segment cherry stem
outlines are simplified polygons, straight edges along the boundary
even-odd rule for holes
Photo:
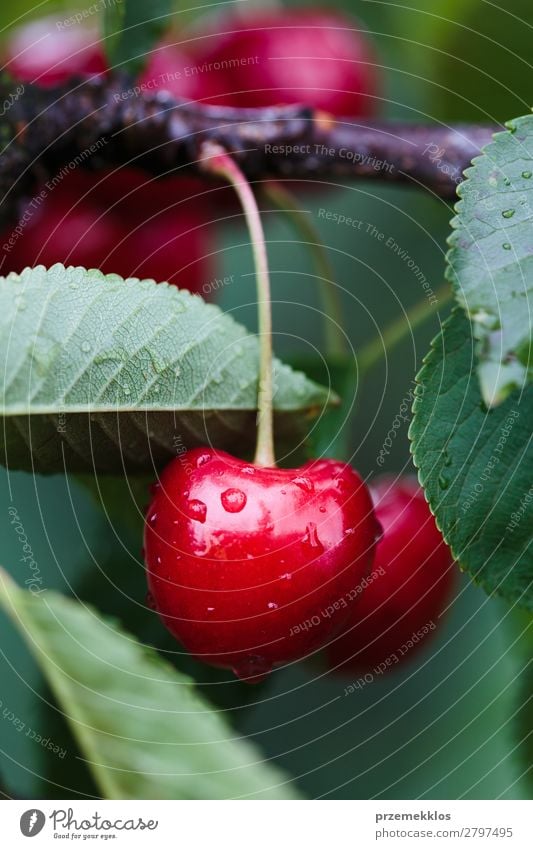
[[[234,159],[225,148],[213,141],[207,141],[202,145],[201,156],[202,170],[225,179],[233,186],[241,203],[249,232],[252,248],[255,268],[258,304],[259,356],[258,406],[256,449],[254,463],[259,466],[271,467],[275,466],[275,460],[273,430],[273,379],[272,356],[272,318],[270,282],[265,237],[258,206],[249,182]]]
[[[426,298],[418,302],[403,314],[395,319],[386,327],[384,331],[375,337],[357,353],[357,357],[361,376],[365,374],[382,359],[384,355],[392,350],[413,330],[423,324],[426,320],[439,311],[439,309],[453,298],[453,290],[449,284],[445,284],[436,291],[434,297],[431,301]]]
[[[263,190],[265,197],[273,203],[279,211],[283,213],[300,234],[303,244],[310,249],[320,285],[323,311],[326,317],[324,328],[325,348],[328,357],[339,360],[348,354],[348,347],[346,335],[344,331],[343,312],[342,305],[338,290],[335,284],[333,268],[318,231],[309,220],[305,211],[300,208],[293,194],[278,182],[270,181],[264,185]]]

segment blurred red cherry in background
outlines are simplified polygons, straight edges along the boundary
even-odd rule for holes
[[[363,590],[358,603],[352,608],[353,615],[345,633],[329,645],[326,653],[329,667],[333,670],[345,674],[383,673],[410,659],[436,629],[441,615],[450,598],[456,575],[451,554],[439,531],[417,480],[410,477],[397,480],[386,477],[378,481],[371,489],[376,515],[383,529],[383,535],[377,546],[374,566],[370,582]]]
[[[4,59],[5,64],[4,69],[24,82],[32,82],[42,86],[54,86],[65,82],[73,76],[91,76],[104,73],[108,67],[97,29],[79,25],[65,27],[57,17],[50,16],[39,19],[15,29],[10,35]]]
[[[265,107],[280,104],[302,103],[341,116],[367,116],[376,112],[376,99],[380,90],[380,76],[372,43],[360,23],[339,12],[307,8],[284,9],[224,13],[210,21],[201,21],[187,48],[195,56],[197,76],[206,79],[206,97],[215,104],[243,107]]]

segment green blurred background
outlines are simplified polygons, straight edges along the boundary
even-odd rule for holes
[[[522,798],[528,794],[522,775],[526,764],[515,748],[521,731],[513,715],[524,695],[517,677],[524,659],[513,645],[516,627],[507,608],[462,579],[437,639],[404,667],[345,698],[346,680],[325,675],[319,659],[277,672],[260,688],[247,687],[182,656],[144,604],[145,589],[138,530],[117,518],[107,519],[86,488],[73,479],[34,477],[1,471],[0,524],[2,545],[0,560],[20,581],[18,541],[9,524],[8,506],[16,505],[48,587],[93,603],[196,677],[206,696],[228,713],[238,732],[253,736],[266,755],[288,769],[308,796],[334,798]],[[483,0],[412,0],[408,5],[356,0],[335,5],[359,16],[373,35],[381,58],[385,83],[383,115],[413,121],[502,121],[529,111],[531,71],[529,62],[533,15],[530,0],[507,0],[504,9]],[[351,187],[303,195],[302,204],[330,249],[351,343],[356,351],[392,319],[425,297],[420,283],[400,257],[366,232],[323,220],[317,212],[322,208],[363,220],[391,238],[413,258],[435,290],[442,284],[450,205],[426,192],[359,182]],[[33,798],[61,798],[97,794],[82,757],[25,647],[6,622],[0,619],[1,702],[27,725],[66,748],[66,756],[60,760],[20,732],[0,713],[1,782],[11,795]],[[446,310],[445,306],[354,389],[357,410],[347,437],[354,464],[370,479],[380,471],[375,460]],[[273,274],[275,345],[278,354],[290,358],[322,347],[320,304],[308,253],[277,213],[266,211],[265,221]],[[256,324],[251,259],[240,224],[217,226],[219,277],[234,274],[234,282],[221,291],[219,303],[252,329]],[[397,433],[384,471],[412,470],[405,424]],[[3,0],[0,23],[4,28],[34,6],[25,0]],[[34,17],[59,6],[73,8],[72,4],[41,3]]]

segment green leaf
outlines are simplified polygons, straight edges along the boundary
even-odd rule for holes
[[[219,308],[173,286],[103,274],[98,271],[56,265],[49,270],[39,267],[0,279],[0,360],[4,370],[0,392],[0,415],[4,417],[0,445],[0,457],[7,467],[45,472],[144,472],[152,475],[154,469],[185,450],[206,443],[243,454],[254,445],[258,371],[258,340]],[[329,404],[332,394],[276,361],[274,378],[278,436],[294,447],[305,434],[305,417]]]
[[[442,333],[435,340],[419,375],[410,435],[415,463],[419,469],[419,476],[440,529],[460,564],[487,592],[500,595],[509,600],[533,610],[533,508],[531,423],[533,419],[533,388],[529,387],[523,394],[515,393],[498,407],[488,410],[483,403],[473,367],[475,342],[468,319],[457,309],[444,325]]]
[[[144,0],[110,0],[105,4],[103,26],[106,51],[111,67],[126,70],[135,75],[141,71],[150,52],[170,25],[174,4],[173,0],[152,0],[148,3]]]
[[[493,141],[466,172],[467,179],[458,189],[460,200],[456,206],[457,216],[452,222],[454,229],[450,242],[447,277],[452,281],[459,301],[471,319],[478,344],[479,372],[483,397],[488,405],[501,403],[510,392],[523,386],[533,375],[531,356],[531,312],[533,308],[533,242],[531,238],[533,223],[533,114],[509,123],[509,131],[496,134]]]
[[[414,74],[420,75],[423,67],[425,78],[430,81],[426,91],[430,99],[432,119],[444,121],[503,122],[510,114],[522,114],[531,104],[530,56],[531,48],[531,0],[512,0],[507,3],[495,3],[484,0],[434,0],[430,5],[424,0],[416,0],[416,5],[422,6],[421,28],[413,33],[413,21],[407,13],[404,17],[403,30],[415,43],[413,48],[424,46],[425,50],[419,51],[420,61],[411,67]],[[398,7],[398,18],[402,12],[402,7]]]
[[[143,646],[93,609],[49,591],[38,598],[19,588],[4,571],[0,569],[0,604],[19,630],[36,658],[75,734],[98,784],[108,799],[226,799],[239,797],[269,799],[294,798],[298,795],[287,776],[262,760],[258,750],[229,727],[208,703],[199,698],[192,681],[175,670],[152,649]]]

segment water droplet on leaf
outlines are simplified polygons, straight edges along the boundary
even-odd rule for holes
[[[444,475],[444,473],[441,473],[438,478],[438,483],[439,487],[443,490],[446,490],[448,487],[450,482],[448,476]]]

